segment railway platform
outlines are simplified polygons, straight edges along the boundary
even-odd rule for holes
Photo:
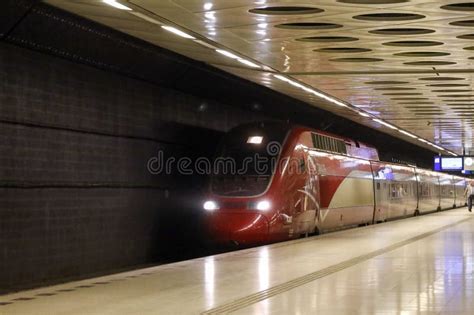
[[[0,296],[0,314],[178,314],[428,314],[472,314],[474,310],[474,217],[465,207],[416,217],[336,232],[298,240],[253,248],[107,276]]]

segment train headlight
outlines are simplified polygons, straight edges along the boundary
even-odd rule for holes
[[[205,210],[210,211],[218,210],[219,208],[218,204],[215,201],[209,200],[205,202],[204,201],[203,207]]]
[[[271,206],[270,202],[266,200],[261,200],[263,201],[259,201],[256,205],[256,209],[260,211],[265,211],[269,210]]]

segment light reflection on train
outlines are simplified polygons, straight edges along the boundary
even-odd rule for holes
[[[257,123],[236,127],[225,136],[218,152],[219,156],[234,159],[237,169],[246,169],[241,174],[216,174],[211,178],[208,198],[202,207],[207,210],[206,223],[210,238],[215,242],[247,245],[287,240],[305,235],[324,232],[353,226],[377,223],[465,205],[463,194],[466,183],[465,178],[404,165],[379,161],[377,150],[369,145],[308,128],[277,123]],[[248,161],[256,156],[266,158],[267,167],[264,172]],[[271,147],[278,143],[283,144],[277,149]]]

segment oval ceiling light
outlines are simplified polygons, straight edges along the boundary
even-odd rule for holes
[[[410,47],[416,47],[435,46],[444,45],[444,42],[430,41],[406,40],[408,41],[395,41],[383,43],[383,45],[390,46]]]
[[[343,36],[313,36],[309,37],[305,37],[296,39],[297,41],[310,42],[345,42],[356,41],[360,40],[358,38]]]
[[[474,95],[470,95],[454,94],[447,94],[445,95],[439,95],[437,96],[442,98],[446,97],[457,98],[462,98],[466,97],[467,98],[474,97]]]
[[[451,25],[455,26],[470,27],[474,27],[474,20],[465,20],[461,21],[457,21],[449,23]]]
[[[432,81],[450,81],[465,80],[465,78],[451,77],[423,77],[425,78],[420,78],[417,80]]]
[[[412,52],[405,52],[395,53],[394,56],[413,57],[435,57],[446,56],[450,55],[450,53],[442,52],[437,52],[419,51],[416,51]]]
[[[416,88],[410,87],[379,87],[381,88],[376,88],[373,90],[388,91],[399,91],[412,90],[416,90]]]
[[[361,48],[343,47],[332,47],[327,48],[323,48],[312,50],[316,52],[333,53],[356,53],[369,52],[373,50],[369,49]]]
[[[442,101],[447,102],[453,102],[458,103],[456,102],[465,103],[474,102],[474,100],[470,99],[446,99]]]
[[[366,4],[364,5],[370,4],[374,4],[378,5],[383,4],[393,4],[409,2],[411,0],[338,0],[336,1],[341,3],[356,4]]]
[[[447,5],[441,6],[441,9],[456,11],[474,11],[474,2],[467,2],[463,3],[455,3]]]
[[[474,34],[463,34],[465,35],[460,35],[456,37],[459,39],[461,39],[474,40]]]
[[[418,66],[439,66],[448,65],[452,65],[456,64],[456,62],[444,61],[416,61],[412,62],[404,62],[405,65]]]
[[[432,87],[463,87],[470,86],[470,84],[430,84],[425,86]]]
[[[309,30],[330,29],[334,29],[343,27],[343,25],[331,23],[327,23],[307,22],[297,22],[293,23],[286,23],[275,25],[276,28],[285,29],[290,29]]]
[[[398,104],[403,105],[429,105],[436,104],[433,102],[401,102]],[[419,108],[419,106],[404,106],[407,108]],[[432,106],[423,106],[427,108],[430,107]],[[437,106],[434,108],[438,108]]]
[[[468,89],[442,89],[438,90],[433,90],[430,92],[439,93],[459,93],[472,92],[472,90]]]
[[[367,81],[369,82],[365,82],[365,84],[378,85],[396,85],[403,84],[407,84],[410,82],[402,81]]]
[[[434,33],[435,31],[430,29],[416,28],[389,28],[385,29],[370,30],[369,33],[383,35],[416,35]]]
[[[429,98],[421,97],[397,97],[395,98],[391,98],[391,100],[410,101],[422,101],[429,100]]]
[[[340,58],[330,59],[330,61],[335,62],[348,62],[357,63],[376,62],[380,62],[384,60],[380,58],[366,58],[362,57],[358,58],[354,57],[355,58]]]
[[[415,93],[417,92],[413,93],[407,92],[408,93],[400,92],[395,92],[393,93],[384,93],[381,95],[392,96],[411,96],[424,95],[421,93]]]
[[[368,14],[364,14],[355,16],[352,18],[357,20],[374,21],[382,21],[386,22],[397,21],[414,20],[421,19],[425,18],[425,16],[420,14],[408,13],[370,13]]]
[[[295,15],[310,14],[314,14],[324,12],[324,10],[319,8],[302,6],[268,6],[270,7],[265,7],[250,9],[249,12],[252,13],[262,15]]]

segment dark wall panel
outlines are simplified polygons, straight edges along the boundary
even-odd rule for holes
[[[33,7],[35,5],[41,1],[39,0],[2,0],[2,7],[0,11],[0,38],[6,36],[18,25],[19,25],[23,18],[27,16],[27,15]]]
[[[239,123],[261,119],[259,115],[223,104],[60,59],[0,42],[0,224],[1,259],[0,278],[0,293],[113,271],[123,268],[156,262],[170,257],[170,252],[180,250],[192,256],[193,245],[199,238],[199,213],[196,200],[205,178],[175,174],[152,175],[147,169],[147,161],[161,150],[168,156],[193,158],[211,154],[223,131]]]
[[[171,206],[162,191],[150,189],[119,189],[101,188],[97,189],[57,188],[28,189],[0,188],[0,202],[2,206],[0,225],[0,236],[2,269],[0,273],[0,293],[46,283],[85,276],[151,262],[165,244],[158,238],[161,221],[160,212]]]

